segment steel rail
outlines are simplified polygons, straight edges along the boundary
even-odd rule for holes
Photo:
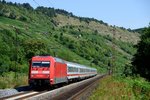
[[[40,95],[36,95],[28,98],[25,98],[25,100],[73,100],[71,99],[78,100],[78,99],[81,100],[79,99],[85,100],[81,98],[88,97],[89,93],[98,85],[100,79],[107,75],[107,74],[104,75],[98,75],[94,77],[86,79],[87,80],[80,81],[66,86],[60,87],[62,88],[54,89],[54,90],[39,94]],[[89,92],[84,92],[87,91]]]

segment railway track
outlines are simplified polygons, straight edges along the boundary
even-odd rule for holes
[[[72,100],[84,100],[88,99],[89,96],[92,92],[97,86],[97,85],[99,82],[99,80],[97,80],[91,84],[89,84],[86,86],[85,86],[80,90],[78,91],[80,92],[78,92],[69,98],[67,99]]]
[[[94,77],[88,79],[75,83],[71,84],[67,86],[65,86],[61,88],[59,88],[55,90],[49,91],[51,92],[45,92],[45,93],[32,97],[26,99],[29,100],[83,100],[87,99],[89,95],[97,85],[98,84],[100,79],[106,76],[107,74],[105,75],[98,75]]]
[[[88,99],[89,96],[92,92],[97,86],[101,78],[102,78],[107,75],[102,75],[100,76],[99,76],[95,78],[92,80],[91,80],[84,84],[82,84],[76,88],[72,89],[71,91],[67,91],[64,93],[56,97],[52,98],[52,100],[62,100],[62,98],[65,100],[84,100]]]
[[[23,93],[17,94],[12,96],[1,98],[0,100],[83,100],[87,99],[92,90],[96,87],[99,82],[99,80],[105,76],[107,75],[98,75],[96,76],[79,82],[73,83],[69,85],[64,86],[60,88],[50,90],[38,91],[31,91]]]

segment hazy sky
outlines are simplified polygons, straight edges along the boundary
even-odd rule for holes
[[[5,0],[14,2],[23,3],[27,2],[30,3],[35,9],[38,5],[39,4],[41,6],[52,7],[66,10],[73,13],[74,15],[78,16],[94,18],[100,20],[102,20],[110,25],[115,25],[121,27],[130,28],[132,29],[144,27],[149,25],[150,19],[150,0]]]

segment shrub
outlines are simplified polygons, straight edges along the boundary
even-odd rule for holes
[[[2,77],[1,75],[0,78],[0,89],[10,88],[14,88],[22,85],[27,85],[28,83],[27,84],[28,81],[27,80],[28,78],[26,74],[17,73],[13,72],[6,72],[8,73],[3,73]],[[22,81],[17,81],[20,80]]]
[[[16,15],[12,12],[10,12],[8,16],[8,17],[12,19],[16,19]]]
[[[19,20],[23,21],[27,21],[27,18],[24,16],[19,16]]]

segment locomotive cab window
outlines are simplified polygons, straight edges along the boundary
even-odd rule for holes
[[[41,61],[43,62],[32,62],[32,67],[50,67],[50,62],[46,61]]]

